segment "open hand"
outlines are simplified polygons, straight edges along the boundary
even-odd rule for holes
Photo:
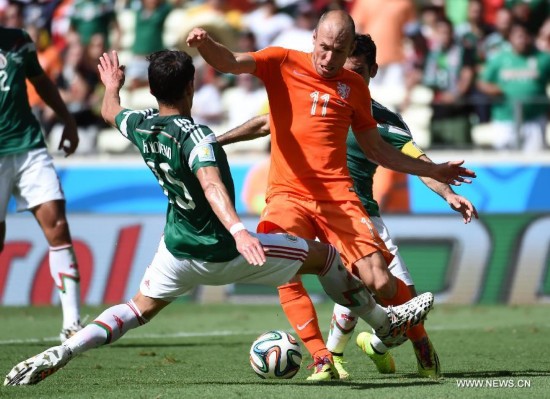
[[[119,64],[118,54],[114,49],[109,56],[108,52],[99,57],[99,62],[98,68],[101,80],[105,86],[107,90],[112,89],[119,90],[123,86],[125,78],[124,70],[125,68],[124,66]]]
[[[463,160],[461,161],[451,161],[444,163],[436,165],[434,176],[430,176],[435,179],[446,184],[458,186],[464,183],[470,184],[473,181],[469,178],[475,178],[476,176],[475,172],[471,170],[461,166],[464,162]]]
[[[234,236],[237,246],[238,251],[251,265],[260,266],[264,264],[266,260],[265,252],[263,248],[259,239],[253,236],[246,230],[242,230],[234,234]]]

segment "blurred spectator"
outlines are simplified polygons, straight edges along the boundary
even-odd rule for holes
[[[192,7],[188,10],[188,17],[192,19],[197,19],[203,20],[204,15],[209,15],[222,17],[224,21],[236,31],[240,30],[242,27],[242,13],[239,8],[237,9],[232,6],[231,1],[223,0],[205,0],[199,5]]]
[[[468,4],[469,0],[454,0],[450,1],[444,1],[444,7],[445,15],[452,23],[456,27],[467,22],[468,16]]]
[[[500,8],[495,15],[495,26],[494,24],[495,31],[488,35],[483,42],[481,46],[484,61],[493,57],[493,55],[502,50],[510,47],[509,40],[508,42],[510,30],[513,20],[511,10],[504,8]]]
[[[483,0],[484,8],[484,22],[494,27],[496,23],[496,15],[499,9],[504,8],[504,4],[505,0]]]
[[[203,124],[216,127],[223,123],[225,115],[222,102],[221,91],[219,87],[217,72],[209,65],[204,62],[195,63],[196,70],[195,75],[195,91],[192,110],[192,116],[195,123],[199,124]],[[241,106],[237,102],[236,106]],[[214,132],[218,129],[213,128]]]
[[[539,32],[536,39],[536,47],[541,51],[550,53],[550,18],[547,18],[545,22],[539,31]]]
[[[260,80],[254,76],[249,74],[236,75],[236,85],[225,90],[222,94],[222,101],[227,119],[227,128],[234,128],[252,118],[266,112],[268,102],[266,90]]]
[[[229,48],[234,48],[236,47],[239,34],[244,28],[242,19],[243,15],[239,9],[232,9],[229,5],[230,2],[226,0],[204,0],[203,2],[189,7],[186,12],[186,16],[181,23],[180,31],[181,33],[178,42],[178,48],[193,56],[197,55],[198,51],[194,48],[190,48],[186,43],[187,34],[196,26],[200,26],[207,30],[212,37]]]
[[[420,14],[418,23],[420,24],[420,33],[425,39],[427,43],[428,48],[430,49],[434,47],[435,28],[438,21],[445,16],[445,12],[443,8],[438,6],[431,5],[420,8]],[[407,32],[414,31],[411,27]]]
[[[95,96],[99,81],[97,70],[97,60],[91,59],[104,41],[104,36],[100,34],[91,35],[89,46],[84,46],[78,42],[72,43],[68,46],[64,61],[64,66],[57,82],[62,97],[69,111],[75,118],[77,125],[80,141],[76,154],[85,155],[95,154],[97,150],[97,136],[103,124],[102,120],[96,112],[94,106],[99,102]],[[56,123],[52,128],[49,138],[50,142],[57,142],[60,138],[63,127]]]
[[[146,87],[148,83],[148,63],[145,57],[154,52],[164,49],[163,36],[164,24],[168,15],[173,8],[163,0],[141,0],[141,7],[136,11],[135,32],[134,41],[132,48],[133,57],[131,61],[126,67],[126,78],[128,82],[128,88],[131,90],[141,87]]]
[[[23,12],[23,8],[21,4],[9,2],[4,11],[3,21],[3,25],[8,28],[23,28],[24,24]]]
[[[70,27],[71,23],[71,16],[73,0],[61,0],[59,4],[55,9],[52,16],[51,29],[51,34],[52,42],[59,51],[64,51],[70,39],[69,36],[75,36],[77,32],[71,31]]]
[[[461,43],[461,45],[470,50],[475,54],[476,68],[476,73],[480,64],[484,59],[483,48],[482,44],[487,36],[492,32],[492,28],[484,22],[483,16],[484,6],[482,0],[468,0],[467,9],[467,21],[459,25],[455,29],[455,36]],[[489,122],[490,118],[490,111],[489,98],[483,93],[479,92],[474,84],[466,100],[472,102],[473,110],[477,116],[478,122],[483,123]]]
[[[357,0],[351,10],[351,15],[355,22],[357,32],[370,34],[373,39],[377,44],[378,50],[378,60],[379,68],[377,78],[371,82],[371,91],[375,92],[381,89],[392,91],[401,91],[404,86],[404,64],[405,56],[404,52],[405,30],[406,25],[415,21],[416,16],[415,7],[412,0]]]
[[[464,46],[475,50],[478,48],[478,44],[482,42],[488,34],[492,32],[492,28],[483,21],[483,2],[480,0],[468,0],[467,16],[467,20],[463,23],[456,26],[455,31],[455,36],[461,41]],[[475,54],[480,58],[481,54]]]
[[[505,6],[511,9],[513,15],[516,20],[524,24],[529,30],[532,35],[536,35],[548,15],[549,15],[550,7],[548,0],[505,0]]]
[[[39,28],[33,24],[25,28],[36,45],[37,56],[39,63],[47,76],[55,83],[63,67],[61,56],[58,51],[51,43],[50,36],[45,28]],[[46,120],[45,115],[45,110],[46,106],[43,100],[36,91],[35,87],[27,81],[27,92],[29,103],[34,114],[44,129],[45,133],[49,132],[51,121]]]
[[[250,31],[245,30],[240,32],[239,36],[237,40],[237,47],[239,52],[250,52],[257,51],[258,49],[255,34]]]
[[[243,17],[243,25],[248,29],[254,33],[259,50],[270,45],[277,35],[286,30],[291,28],[294,24],[293,19],[288,15],[279,11],[274,0],[256,0],[258,4],[256,9]]]
[[[471,132],[471,108],[467,102],[467,97],[474,81],[475,71],[475,59],[473,51],[464,47],[454,39],[453,24],[447,19],[440,19],[436,26],[437,47],[429,52],[426,62],[423,75],[423,84],[432,89],[433,93],[432,109],[433,113],[430,127],[431,141],[432,147],[443,147],[448,146],[453,148],[468,147],[472,145]]]
[[[87,45],[94,34],[99,33],[105,38],[106,47],[116,49],[120,48],[121,30],[116,17],[114,6],[114,0],[75,0],[70,14],[71,16],[70,25],[71,29],[78,33],[80,40],[83,45]],[[113,31],[113,43],[110,43],[110,35]]]
[[[276,37],[271,44],[273,46],[278,46],[308,52],[313,51],[313,31],[318,21],[318,17],[314,10],[312,5],[308,2],[300,2],[295,10],[294,25],[290,28],[285,30]]]
[[[525,151],[534,151],[541,150],[547,146],[545,142],[545,131],[547,123],[548,103],[546,88],[550,80],[550,54],[539,51],[533,44],[533,38],[529,31],[527,26],[519,23],[513,23],[510,33],[511,49],[504,49],[489,60],[484,69],[481,79],[478,83],[479,89],[497,99],[492,108],[492,115],[495,128],[494,148],[501,149],[521,148]]]

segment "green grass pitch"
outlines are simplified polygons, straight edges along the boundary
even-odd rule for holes
[[[0,398],[236,398],[346,398],[400,398],[550,398],[550,310],[549,306],[516,307],[494,306],[435,306],[426,325],[440,356],[445,378],[435,382],[416,377],[416,364],[411,346],[407,343],[393,351],[398,369],[396,375],[380,376],[352,340],[346,351],[347,367],[352,377],[351,381],[317,384],[306,381],[310,359],[302,345],[304,359],[300,372],[291,380],[267,381],[256,377],[248,363],[248,351],[253,340],[262,332],[273,329],[282,329],[293,333],[280,308],[275,305],[201,305],[175,302],[150,323],[129,333],[115,344],[90,351],[75,359],[66,367],[36,386],[20,387],[0,387]],[[0,307],[0,372],[3,376],[17,363],[55,344],[60,325],[60,309],[52,307]],[[321,325],[326,337],[331,313],[331,305],[324,303],[317,306]],[[104,307],[85,307],[82,311],[93,319]],[[477,387],[458,387],[459,384],[477,384]],[[357,331],[366,328],[366,323],[360,322]]]

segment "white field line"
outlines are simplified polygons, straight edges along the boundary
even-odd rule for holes
[[[129,340],[150,339],[170,339],[185,338],[208,337],[236,336],[247,335],[259,335],[266,331],[252,330],[242,330],[238,331],[220,330],[221,331],[198,332],[181,332],[169,334],[147,333],[130,333],[123,337],[122,342]],[[429,325],[429,331],[442,331],[465,330],[483,330],[489,328],[493,329],[510,328],[516,328],[520,326],[501,326],[479,325],[457,325],[453,326],[445,325]],[[12,339],[0,340],[0,346],[4,345],[36,343],[58,342],[60,337],[43,337],[41,338]],[[536,325],[540,328],[550,327],[550,324]],[[364,329],[364,326],[359,326],[358,330]],[[291,334],[293,330],[288,329]],[[323,333],[328,333],[328,330]]]

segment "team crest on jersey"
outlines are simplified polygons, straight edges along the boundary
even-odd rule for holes
[[[0,69],[5,69],[7,66],[8,61],[4,54],[1,54],[0,52]]]
[[[198,159],[200,162],[215,161],[214,152],[212,147],[210,144],[206,144],[201,146],[198,148]]]
[[[347,84],[341,82],[337,82],[337,87],[338,95],[344,100],[349,97],[351,89]]]

